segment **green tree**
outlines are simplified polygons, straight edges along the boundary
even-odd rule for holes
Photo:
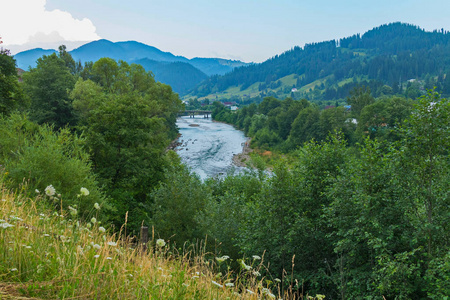
[[[371,96],[370,88],[362,86],[364,87],[355,87],[351,92],[350,90],[350,95],[347,99],[347,103],[351,106],[351,110],[353,115],[358,118],[361,112],[364,107],[373,103],[374,103],[375,99]]]
[[[403,122],[411,113],[412,105],[410,101],[400,97],[392,97],[379,100],[363,108],[359,120],[356,133],[360,138],[363,136],[368,136],[372,138],[376,138],[385,140],[394,141],[399,139],[398,131],[393,130],[400,126]]]
[[[64,60],[55,54],[44,56],[38,59],[36,68],[32,69],[23,75],[24,85],[24,89],[31,101],[30,112],[30,119],[40,124],[46,123],[54,125],[55,129],[59,129],[67,125],[73,126],[77,123],[73,112],[72,101],[69,97],[69,93],[73,89],[76,79],[71,73]]]
[[[126,212],[129,211],[129,219],[132,228],[136,229],[143,220],[149,220],[148,212],[151,199],[148,195],[164,177],[164,169],[167,164],[165,156],[165,150],[169,143],[172,135],[171,129],[175,127],[176,113],[180,110],[181,102],[168,86],[155,82],[152,75],[139,66],[122,62],[118,65],[114,60],[102,59],[93,64],[93,69],[96,74],[97,83],[90,80],[79,79],[70,95],[74,102],[74,107],[80,119],[80,128],[84,133],[95,171],[111,197],[115,200],[115,204],[118,209],[117,225],[121,225]]]
[[[8,115],[14,110],[20,107],[25,105],[24,97],[23,92],[19,84],[17,72],[16,67],[16,63],[13,57],[9,55],[9,51],[1,49],[0,52],[0,115]]]
[[[320,112],[318,108],[310,106],[300,111],[300,112],[292,124],[291,131],[288,140],[290,147],[295,148],[304,144],[312,139],[318,139],[320,136],[319,120],[320,116]]]
[[[152,194],[153,202],[151,206],[151,224],[154,228],[156,234],[160,237],[175,243],[179,248],[186,242],[191,242],[195,243],[196,239],[205,239],[205,236],[200,225],[197,217],[204,209],[208,199],[208,194],[199,178],[190,174],[189,170],[184,166],[176,168],[166,169],[165,178]]]

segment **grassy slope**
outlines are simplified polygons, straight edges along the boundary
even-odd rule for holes
[[[0,205],[0,299],[67,299],[71,298],[90,299],[233,299],[257,299],[265,292],[261,288],[263,279],[255,276],[250,272],[240,274],[242,280],[232,279],[229,275],[217,276],[212,269],[217,268],[216,260],[206,259],[206,255],[195,256],[188,252],[183,255],[171,253],[168,246],[158,247],[154,241],[149,242],[149,250],[144,254],[129,240],[119,240],[116,235],[109,234],[96,222],[83,223],[78,221],[76,216],[64,211],[53,211],[45,209],[42,203],[47,201],[47,196],[41,193],[34,199],[26,199],[2,189]],[[100,214],[101,210],[93,210],[93,216]]]
[[[200,101],[206,99],[215,100],[216,96],[221,99],[225,98],[229,99],[234,96],[243,97],[255,97],[259,95],[263,92],[267,94],[271,92],[275,93],[279,99],[283,99],[290,96],[290,91],[292,86],[296,84],[296,74],[291,74],[286,76],[279,79],[281,86],[275,89],[268,88],[263,91],[259,91],[259,84],[263,82],[257,82],[253,84],[247,88],[241,91],[240,86],[236,86],[230,87],[226,90],[222,92],[217,93],[198,98]],[[311,89],[313,90],[316,86],[320,86],[323,82],[324,85],[330,76],[317,80],[301,87],[297,87],[298,91],[302,93],[307,93]],[[337,86],[341,87],[345,84],[353,81],[353,77],[348,79],[345,79],[337,83]],[[185,100],[192,98],[192,95],[187,95],[182,98]],[[366,78],[362,77],[356,77],[357,81],[360,81]],[[285,94],[284,90],[288,88],[289,92]]]

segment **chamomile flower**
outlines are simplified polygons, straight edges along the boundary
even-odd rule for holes
[[[88,196],[90,194],[88,189],[83,187],[81,187],[80,192],[82,196]]]
[[[166,244],[164,240],[163,239],[159,239],[156,241],[156,245],[160,247],[164,247]]]
[[[45,194],[48,196],[54,196],[56,192],[55,188],[51,185],[50,185],[46,187],[45,190]]]

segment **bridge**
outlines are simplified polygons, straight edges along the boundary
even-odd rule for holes
[[[192,118],[195,118],[195,115],[203,115],[205,119],[210,117],[208,116],[212,114],[212,111],[202,110],[185,110],[184,112],[180,112],[179,115],[189,115],[191,119]]]

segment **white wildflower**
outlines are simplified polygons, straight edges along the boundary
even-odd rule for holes
[[[108,260],[112,260],[112,258],[110,257],[105,258]]]
[[[98,220],[94,217],[91,218],[91,223],[95,224],[97,221]]]
[[[7,223],[0,223],[0,228],[5,228],[14,227],[14,225]]]
[[[242,260],[240,260],[241,267],[246,270],[248,271],[252,269],[253,268],[249,265],[246,265],[244,261]]]
[[[253,275],[257,277],[262,275],[259,273],[261,272],[256,271],[253,271]]]
[[[266,295],[271,298],[275,298],[276,296],[273,294],[272,294],[270,290],[266,288],[263,288],[262,291],[262,293]]]
[[[36,194],[37,193],[39,193],[41,192],[37,189],[35,189]]]
[[[100,205],[97,203],[95,203],[94,206],[95,209],[98,210],[100,209]]]
[[[247,293],[250,293],[248,294],[253,295],[254,293],[254,292],[248,289],[246,289]]]
[[[97,258],[101,255],[94,255],[94,258]]]
[[[252,256],[254,260],[261,260],[261,257],[257,255],[254,255]]]
[[[107,243],[108,245],[113,246],[117,246],[117,243],[112,241],[111,241]]]
[[[88,196],[89,194],[89,190],[83,187],[81,187],[80,192],[82,196]]]
[[[213,284],[221,288],[223,288],[223,285],[220,284],[215,281],[212,281]]]
[[[12,272],[18,271],[18,269],[17,268],[13,268],[9,270]]]
[[[103,227],[99,227],[98,229],[100,232],[104,232],[107,230]]]
[[[45,194],[48,196],[54,196],[56,192],[55,188],[51,185],[50,185],[46,187],[45,190]]]
[[[74,216],[77,214],[77,209],[74,208],[70,206],[68,207],[70,211],[70,213],[73,217]]]
[[[281,281],[279,278],[275,278],[274,281],[278,283],[282,282]]]
[[[226,283],[225,286],[230,287],[234,287],[234,283],[228,282],[230,283]]]
[[[99,250],[97,249],[101,249],[101,246],[97,244],[95,244],[91,246],[94,247],[92,248]]]
[[[228,259],[230,257],[226,256],[221,256],[223,257],[216,257],[215,259],[220,263],[221,263]]]
[[[163,239],[159,239],[156,241],[156,245],[160,247],[164,247],[166,244],[164,240]]]
[[[42,273],[42,272],[44,268],[45,267],[41,264],[40,263],[37,267],[37,272],[38,274]]]

